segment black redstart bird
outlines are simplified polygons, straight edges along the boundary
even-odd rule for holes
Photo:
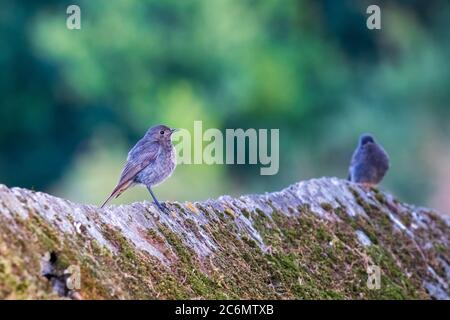
[[[152,191],[152,187],[161,183],[171,175],[176,166],[176,162],[175,149],[171,141],[171,135],[178,129],[172,129],[164,125],[157,125],[150,128],[146,133],[143,138],[138,141],[128,154],[127,161],[123,169],[118,183],[111,194],[101,206],[103,208],[112,198],[116,198],[126,190],[131,187],[137,184],[142,184],[146,186],[152,197],[155,203],[161,211],[165,212],[165,208],[161,205]]]
[[[367,187],[372,187],[378,184],[382,180],[389,168],[389,157],[385,150],[378,144],[377,144],[372,136],[368,134],[364,134],[360,136],[359,143],[352,157],[349,172],[348,180],[353,182],[362,184]]]

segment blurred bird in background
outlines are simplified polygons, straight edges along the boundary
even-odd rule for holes
[[[175,149],[171,140],[172,134],[178,129],[172,129],[164,125],[157,125],[150,128],[146,133],[143,138],[138,141],[128,154],[127,161],[123,169],[118,183],[111,194],[101,206],[102,209],[111,199],[116,198],[126,190],[131,187],[137,184],[142,184],[146,186],[152,197],[156,206],[162,211],[167,212],[166,208],[158,201],[151,188],[161,183],[169,177],[173,172],[176,166],[176,160]]]
[[[389,168],[389,157],[387,153],[374,139],[370,134],[364,134],[360,136],[358,145],[352,157],[350,166],[348,179],[352,182],[359,183],[368,188],[375,186],[381,182]]]

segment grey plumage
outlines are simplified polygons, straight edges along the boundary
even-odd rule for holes
[[[371,135],[367,134],[364,134],[360,137],[358,145],[352,157],[349,172],[349,180],[356,183],[360,183],[369,186],[374,186],[381,182],[389,168],[389,156],[382,146],[377,143]]]
[[[162,210],[164,209],[155,196],[151,188],[161,183],[171,175],[175,169],[176,163],[175,150],[172,144],[171,139],[172,134],[175,130],[163,125],[156,125],[149,129],[146,133],[143,138],[138,141],[128,154],[127,161],[122,171],[119,181],[117,185],[111,194],[101,206],[103,208],[112,198],[116,198],[127,189],[137,184],[144,184],[149,191],[156,205]]]

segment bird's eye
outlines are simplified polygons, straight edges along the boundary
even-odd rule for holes
[[[163,129],[161,132],[160,130],[160,134],[163,135],[164,133]]]

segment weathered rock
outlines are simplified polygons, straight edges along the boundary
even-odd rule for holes
[[[374,189],[368,192],[349,182],[333,178],[323,178],[298,183],[278,192],[234,198],[226,196],[204,202],[166,203],[173,212],[168,215],[161,213],[149,202],[100,209],[96,206],[77,204],[42,193],[0,185],[0,298],[58,298],[62,296],[89,299],[119,298],[154,299],[190,298],[313,299],[345,298],[368,299],[386,298],[401,299],[431,298],[448,299],[450,294],[450,222],[431,210],[401,203],[392,196]],[[368,284],[368,270],[374,280],[377,266],[381,272],[379,289]],[[77,282],[79,269],[80,287]]]

